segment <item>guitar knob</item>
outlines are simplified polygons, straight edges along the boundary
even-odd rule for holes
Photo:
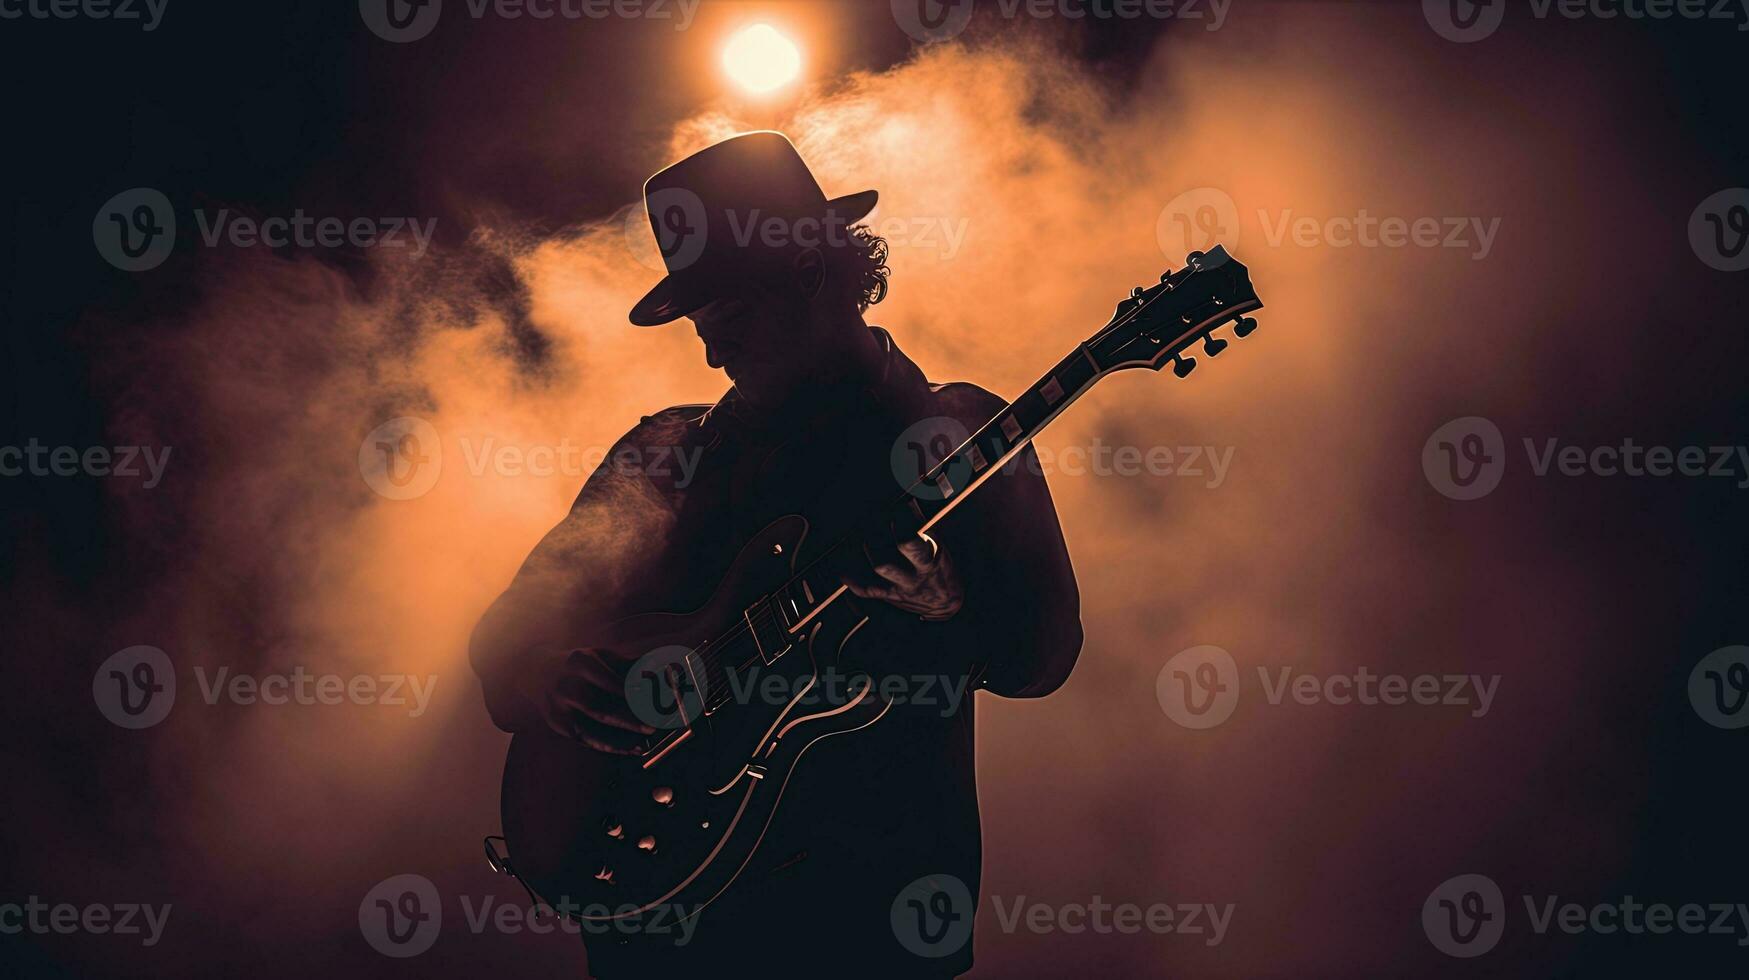
[[[614,879],[614,873],[610,866],[604,864],[594,877],[599,880],[609,883],[612,883]]]
[[[652,854],[656,848],[656,838],[652,835],[646,835],[638,840],[636,845],[639,849]]]
[[[1203,346],[1205,353],[1211,358],[1216,356],[1222,352],[1228,345],[1226,340],[1214,337],[1212,334],[1204,337]]]
[[[1258,324],[1255,318],[1249,317],[1244,317],[1237,322],[1234,328],[1234,332],[1236,336],[1242,339],[1249,335],[1257,328]]]
[[[1192,357],[1178,357],[1174,358],[1173,369],[1176,376],[1181,379],[1187,377],[1194,369],[1196,365],[1196,360]]]
[[[604,827],[606,835],[612,838],[619,839],[624,837],[624,828],[621,823],[604,821]]]
[[[651,793],[652,799],[658,804],[665,806],[672,805],[674,794],[673,788],[664,786],[653,788]]]

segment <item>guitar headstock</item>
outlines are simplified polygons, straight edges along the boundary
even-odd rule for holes
[[[1130,297],[1118,303],[1112,319],[1084,345],[1102,374],[1130,368],[1160,369],[1170,362],[1178,378],[1186,377],[1198,362],[1185,351],[1200,339],[1203,353],[1213,358],[1228,346],[1228,341],[1214,336],[1214,331],[1235,320],[1234,335],[1243,339],[1256,328],[1256,320],[1246,315],[1262,306],[1250,282],[1247,268],[1218,244],[1207,252],[1190,252],[1185,268],[1162,275],[1160,282],[1150,288],[1135,287]]]

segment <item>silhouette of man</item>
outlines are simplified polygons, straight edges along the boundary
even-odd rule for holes
[[[657,173],[646,185],[646,206],[670,273],[630,311],[637,326],[691,319],[709,364],[726,372],[734,385],[715,405],[675,406],[643,419],[591,475],[567,517],[544,538],[475,631],[471,652],[494,723],[507,731],[551,730],[603,752],[634,753],[652,731],[626,705],[627,652],[594,648],[589,625],[639,611],[692,609],[709,596],[741,544],[774,518],[800,512],[823,541],[856,528],[858,519],[894,498],[932,458],[897,474],[895,459],[909,459],[900,434],[948,420],[975,431],[1006,403],[971,383],[931,384],[885,330],[867,325],[862,314],[887,293],[886,243],[856,223],[875,206],[875,191],[828,200],[787,138],[763,131],[727,139]],[[846,583],[869,622],[856,639],[902,696],[880,724],[809,748],[750,867],[701,915],[690,938],[583,933],[597,977],[670,975],[697,967],[772,975],[956,976],[972,966],[969,920],[975,911],[981,853],[974,767],[974,688],[1013,698],[1046,696],[1068,678],[1082,643],[1077,586],[1048,490],[1031,449],[923,536],[870,543],[867,564],[846,573]],[[907,893],[924,877],[964,885],[963,895]]]

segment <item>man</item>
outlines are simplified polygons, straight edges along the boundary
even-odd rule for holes
[[[932,385],[885,331],[865,324],[862,314],[887,292],[886,243],[855,223],[875,206],[873,190],[828,201],[788,139],[768,131],[726,139],[656,174],[646,185],[646,205],[669,272],[630,312],[637,326],[691,319],[710,365],[724,369],[734,385],[715,406],[680,406],[644,418],[588,480],[570,513],[539,545],[476,630],[471,651],[493,720],[507,731],[551,730],[605,753],[636,753],[652,731],[626,704],[627,651],[597,649],[589,635],[600,623],[636,612],[692,609],[711,593],[739,546],[774,518],[800,512],[821,541],[858,529],[860,518],[893,499],[930,460],[908,464],[906,433],[941,425],[976,430],[1006,403],[973,384]],[[967,971],[981,857],[974,766],[973,686],[1007,697],[1043,697],[1066,680],[1082,644],[1077,586],[1048,491],[1029,450],[924,536],[868,541],[866,564],[846,572],[846,584],[869,621],[856,638],[873,674],[896,681],[902,696],[878,725],[810,747],[751,866],[703,914],[685,944],[584,935],[596,976],[647,976],[700,967],[789,975],[954,976]],[[957,908],[937,893],[909,908],[918,881],[964,885]]]

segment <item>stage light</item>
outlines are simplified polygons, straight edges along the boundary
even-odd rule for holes
[[[800,73],[801,56],[795,44],[769,25],[759,24],[747,28],[734,35],[723,49],[723,67],[730,77],[745,89],[757,93],[769,92],[791,81]]]

